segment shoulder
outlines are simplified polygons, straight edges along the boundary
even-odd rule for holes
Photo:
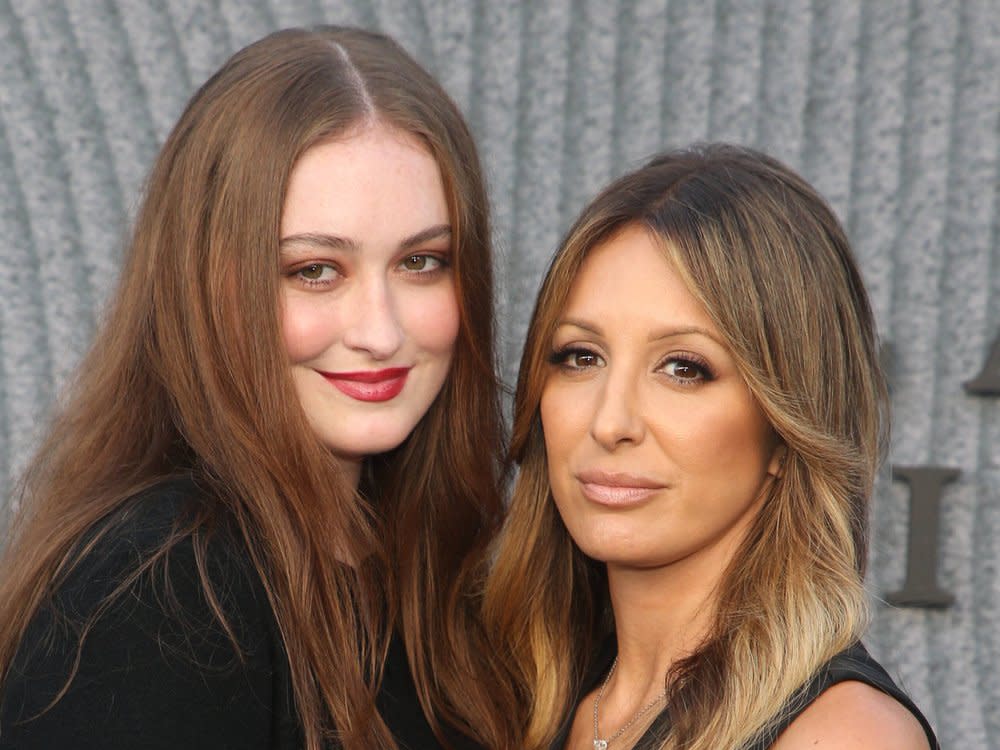
[[[248,741],[234,746],[254,747],[270,730],[266,723],[277,705],[274,679],[282,679],[281,643],[263,587],[236,536],[223,529],[199,540],[197,504],[204,500],[190,479],[160,484],[134,497],[82,542],[84,552],[31,621],[8,672],[0,713],[0,747],[56,747],[71,735],[77,748],[125,746],[142,725],[159,738],[151,747],[218,747],[235,738]]]
[[[920,723],[912,712],[891,696],[863,682],[852,680],[838,683],[826,689],[804,710],[778,738],[772,747],[776,750],[789,750],[823,748],[831,750],[866,750],[872,748],[883,750],[929,750],[928,740]]]
[[[43,635],[80,643],[106,633],[129,634],[132,640],[146,637],[161,645],[174,640],[189,646],[193,631],[204,641],[234,640],[239,625],[249,634],[270,610],[262,581],[251,563],[249,551],[225,513],[202,513],[211,500],[188,475],[165,480],[133,496],[84,534],[30,625],[25,637],[27,644]]]
[[[167,578],[178,577],[197,565],[198,560],[214,568],[238,568],[248,556],[245,546],[234,531],[228,513],[222,512],[204,513],[214,500],[189,476],[183,475],[161,481],[130,498],[108,517],[96,524],[79,543],[77,557],[71,560],[71,568],[59,585],[59,591],[85,586],[93,591],[95,581],[110,586],[127,580],[129,575],[152,563],[160,562],[168,569]]]
[[[213,629],[211,621],[233,615],[243,620],[267,605],[264,588],[251,563],[249,553],[226,513],[202,513],[212,500],[189,476],[182,476],[160,482],[129,499],[120,509],[96,527],[81,544],[81,555],[54,591],[50,606],[68,623],[101,615],[112,620],[124,618],[135,624],[151,621],[159,626],[177,620],[177,624]]]
[[[106,554],[118,551],[129,551],[142,554],[160,547],[174,531],[193,524],[202,509],[210,505],[212,501],[210,492],[202,488],[192,476],[184,474],[162,480],[137,493],[123,502],[112,514],[94,526],[89,537],[101,536],[95,548]]]

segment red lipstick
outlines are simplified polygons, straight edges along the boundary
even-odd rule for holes
[[[666,488],[665,484],[655,479],[622,472],[608,472],[596,470],[584,470],[575,475],[580,484],[582,493],[589,500],[598,504],[613,507],[625,507],[641,503]]]
[[[335,387],[347,396],[360,401],[369,402],[381,402],[388,401],[396,397],[403,390],[410,367],[403,368],[388,368],[380,370],[370,370],[351,372],[329,372],[317,371]]]

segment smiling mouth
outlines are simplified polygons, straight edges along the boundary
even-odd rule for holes
[[[403,390],[410,368],[389,368],[381,370],[371,370],[352,372],[329,372],[317,371],[321,375],[337,389],[346,395],[356,400],[366,402],[381,402],[388,401],[394,398]]]

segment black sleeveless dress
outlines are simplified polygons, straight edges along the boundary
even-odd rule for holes
[[[813,676],[789,701],[786,708],[772,724],[743,750],[768,750],[780,734],[825,690],[840,682],[855,681],[867,684],[889,695],[910,711],[920,723],[927,737],[931,750],[940,750],[940,746],[929,723],[916,705],[895,683],[883,667],[872,657],[861,643],[856,643],[834,657]],[[656,750],[669,729],[669,713],[662,711],[635,745],[633,750]],[[581,697],[594,689],[610,667],[615,655],[614,643],[612,638],[609,646],[603,649],[582,688]],[[573,719],[570,715],[552,746],[551,750],[563,750]]]

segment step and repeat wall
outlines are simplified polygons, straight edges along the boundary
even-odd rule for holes
[[[1000,54],[1000,0],[549,0],[520,3],[489,0],[117,0],[0,0],[0,484],[4,506],[62,387],[80,360],[114,280],[145,172],[190,94],[236,49],[277,28],[328,22],[362,25],[391,33],[438,76],[466,114],[482,148],[495,211],[503,376],[512,385],[539,277],[569,222],[600,186],[660,149],[708,139],[751,144],[787,161],[821,189],[847,227],[868,284],[883,338],[893,398],[893,441],[874,507],[869,583],[876,605],[869,646],[925,709],[946,747],[986,750],[1000,746]]]

